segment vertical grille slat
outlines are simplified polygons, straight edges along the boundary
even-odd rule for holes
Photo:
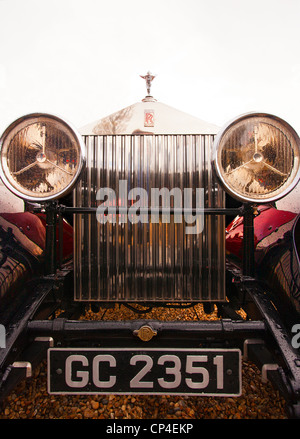
[[[74,192],[74,204],[79,207],[97,207],[96,193],[101,188],[112,188],[116,195],[116,203],[121,207],[131,207],[131,202],[128,198],[129,191],[135,188],[142,188],[147,195],[149,211],[148,222],[132,223],[129,218],[124,222],[125,216],[110,214],[109,218],[116,222],[108,221],[105,225],[98,222],[94,214],[75,214],[74,227],[75,232],[74,261],[75,300],[82,301],[166,302],[180,302],[225,301],[225,222],[223,216],[205,215],[203,232],[199,234],[187,234],[185,228],[191,226],[183,221],[177,224],[174,216],[170,214],[170,221],[166,222],[169,216],[159,215],[158,222],[151,222],[151,204],[151,188],[171,190],[176,187],[184,194],[184,188],[193,188],[193,207],[195,207],[196,188],[204,188],[204,207],[224,207],[224,194],[216,182],[211,167],[211,151],[214,135],[104,135],[102,136],[84,136],[87,152],[87,166]],[[119,183],[122,180],[127,182],[126,200],[119,191]],[[173,197],[170,197],[171,207],[175,207]],[[182,208],[185,203],[182,196]]]

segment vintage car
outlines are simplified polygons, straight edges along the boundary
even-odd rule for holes
[[[279,117],[263,113],[250,113],[237,117],[221,129],[158,102],[149,93],[142,101],[83,128],[80,132],[60,117],[39,113],[26,115],[13,122],[2,134],[0,165],[4,191],[8,190],[17,198],[5,208],[9,195],[2,196],[0,223],[1,250],[0,319],[0,396],[4,399],[20,380],[30,377],[35,366],[45,357],[48,362],[48,390],[50,394],[133,393],[240,396],[242,386],[241,367],[243,358],[252,360],[260,367],[263,380],[270,380],[286,399],[289,418],[300,418],[300,353],[299,200],[297,193],[300,170],[300,141],[294,129]],[[155,307],[190,307],[202,303],[207,314],[216,306],[220,320],[160,321],[147,318],[147,312]],[[112,307],[122,303],[137,312],[136,320],[85,320],[80,318],[86,308]]]

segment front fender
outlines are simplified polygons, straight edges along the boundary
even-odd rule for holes
[[[259,206],[259,213],[254,219],[255,274],[256,277],[269,287],[274,294],[277,304],[280,308],[280,312],[288,317],[292,313],[300,314],[300,275],[299,252],[300,216],[295,213],[276,209],[271,206]],[[243,226],[243,217],[238,217],[226,228],[226,250],[228,258],[242,264]]]

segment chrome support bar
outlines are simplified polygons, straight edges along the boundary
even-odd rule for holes
[[[23,362],[14,362],[12,365],[13,368],[24,368],[26,371],[26,378],[28,378],[32,377],[32,367],[31,363],[26,361],[21,361]]]

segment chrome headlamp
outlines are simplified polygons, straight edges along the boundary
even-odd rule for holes
[[[293,189],[300,179],[300,140],[297,134],[291,126],[281,119],[273,115],[258,113],[250,113],[239,117],[230,122],[216,137],[214,145],[214,167],[221,183],[229,194],[239,200],[257,203],[271,202],[283,197]]]
[[[0,140],[1,163],[0,170],[0,176],[5,185],[16,195],[27,201],[41,202],[58,198],[68,193],[73,187],[82,169],[85,159],[85,146],[79,134],[68,123],[53,115],[36,113],[28,115],[20,118],[11,124],[5,131]]]

